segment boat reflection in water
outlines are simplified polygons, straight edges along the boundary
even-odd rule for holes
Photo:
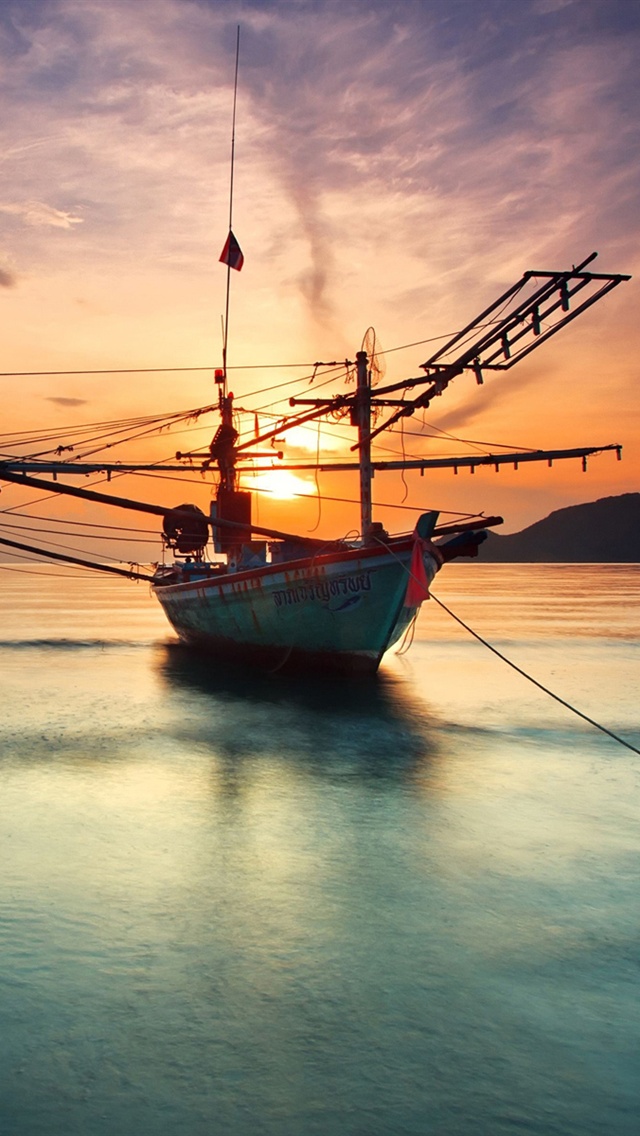
[[[397,782],[410,781],[439,758],[437,726],[424,703],[413,700],[401,680],[387,673],[351,678],[303,673],[297,675],[255,672],[242,668],[213,669],[210,657],[176,642],[162,645],[155,664],[163,681],[183,706],[174,730],[182,741],[208,746],[217,757],[231,759],[236,764],[244,759],[279,759],[317,775],[344,773],[358,778]]]

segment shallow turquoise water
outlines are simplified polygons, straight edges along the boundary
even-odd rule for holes
[[[371,1136],[528,1133],[538,1136],[636,1135],[639,1099],[637,977],[640,958],[637,898],[639,759],[549,700],[473,641],[432,603],[425,606],[411,651],[387,661],[377,681],[356,684],[218,673],[176,645],[146,588],[119,581],[0,572],[0,765],[2,869],[0,880],[0,1131],[14,1136],[190,1133]],[[505,566],[453,565],[434,590],[453,610],[534,676],[639,748],[640,567],[632,566]]]

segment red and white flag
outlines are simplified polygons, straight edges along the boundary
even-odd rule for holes
[[[230,231],[219,259],[223,263],[234,269],[241,271],[244,261],[244,256],[236,239],[232,231]]]
[[[409,572],[409,577],[404,602],[405,607],[417,607],[425,600],[430,598],[429,591],[429,583],[423,556],[423,552],[427,546],[425,541],[421,539],[416,529],[413,535],[414,540]]]

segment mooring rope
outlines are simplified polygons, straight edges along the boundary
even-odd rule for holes
[[[418,613],[418,609],[416,612],[407,628],[406,629],[400,646],[395,653],[398,656],[402,656],[407,653],[413,643]]]
[[[430,597],[453,619],[468,632],[479,642],[514,670],[546,694],[576,715],[620,744],[640,756],[640,750],[627,741],[584,713],[552,691],[521,668],[475,631],[431,592]]]
[[[475,631],[429,590],[429,598],[434,600],[444,611],[479,642],[514,670],[543,692],[573,713],[626,748],[640,756],[640,750],[624,739],[590,717],[556,694],[526,672]],[[410,578],[420,583],[411,571],[389,547],[387,550],[402,567]],[[405,634],[399,653],[403,653],[407,632]],[[410,626],[414,629],[418,612]]]

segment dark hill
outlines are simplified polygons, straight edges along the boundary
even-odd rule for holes
[[[480,559],[490,562],[640,562],[640,493],[628,493],[558,510],[519,533],[501,536],[491,533],[480,549]]]

